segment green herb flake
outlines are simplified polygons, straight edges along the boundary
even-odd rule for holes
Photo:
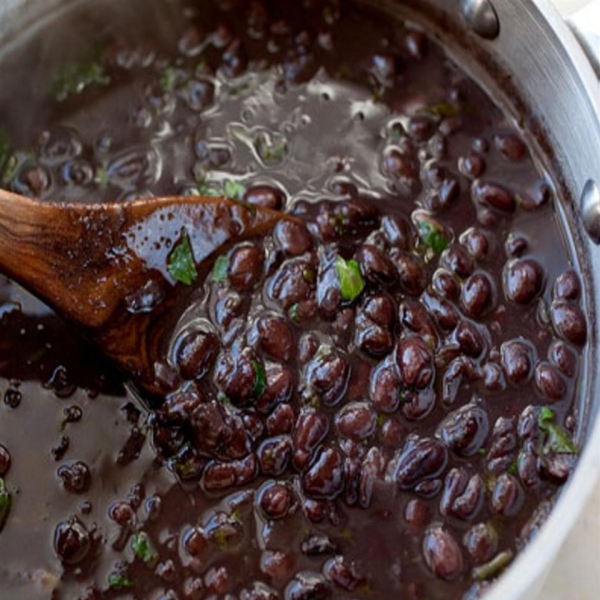
[[[288,153],[288,146],[287,139],[281,134],[277,133],[271,134],[263,132],[257,137],[255,144],[256,151],[261,160],[268,166],[273,166],[281,164],[284,160]]]
[[[161,72],[159,80],[160,86],[164,93],[169,93],[175,90],[178,82],[178,73],[176,69],[172,67],[167,67]]]
[[[199,181],[197,185],[197,191],[200,196],[215,197],[221,197],[223,194],[223,190],[205,181]]]
[[[187,285],[191,285],[197,278],[198,274],[196,268],[190,240],[188,234],[184,231],[180,240],[173,250],[169,258],[167,270],[173,279]]]
[[[347,261],[339,256],[336,259],[336,267],[340,281],[341,296],[344,301],[352,302],[359,296],[365,287],[365,283],[362,277],[359,264],[356,260],[351,260]]]
[[[510,563],[514,557],[514,553],[510,550],[500,553],[488,562],[480,566],[473,569],[473,578],[479,581],[484,581],[500,574]]]
[[[437,226],[432,222],[426,219],[420,219],[417,223],[420,239],[426,247],[432,250],[436,254],[440,254],[448,247],[448,241],[440,227]]]
[[[386,415],[380,414],[379,414],[376,421],[378,427],[383,427],[384,424],[388,421],[388,417]]]
[[[446,102],[441,102],[425,107],[418,112],[431,115],[440,119],[447,118],[451,118],[455,117],[459,114],[459,110],[457,106],[453,104]]]
[[[131,542],[132,549],[135,555],[147,565],[152,566],[158,559],[158,555],[154,550],[148,537],[144,532],[140,532],[133,535]]]
[[[96,169],[94,179],[95,183],[101,188],[104,189],[108,186],[110,181],[110,177],[107,169],[103,166],[98,166]]]
[[[131,580],[123,575],[116,572],[111,572],[108,578],[108,584],[110,588],[116,589],[120,589],[133,588],[135,584]]]
[[[228,548],[228,541],[227,537],[225,533],[222,529],[217,529],[213,535],[213,539],[218,549],[223,552],[226,552]]]
[[[554,412],[549,407],[543,407],[540,412],[539,419],[539,430],[545,434],[545,439],[543,445],[543,453],[546,454],[552,451],[559,454],[578,454],[578,449],[569,436],[555,421],[556,419]]]
[[[291,320],[295,323],[299,323],[301,320],[299,313],[299,308],[297,303],[291,306],[288,311],[288,314]]]
[[[0,477],[0,531],[2,531],[11,508],[12,501],[10,493],[6,489],[4,480]]]
[[[111,81],[105,70],[104,66],[95,60],[89,60],[79,63],[73,63],[68,65],[56,72],[53,78],[50,91],[51,94],[57,102],[62,102],[72,95],[80,94],[87,88],[93,86],[107,86]]]
[[[230,257],[226,255],[222,255],[217,257],[214,263],[212,274],[212,280],[217,283],[224,283],[227,281],[230,262]]]
[[[6,131],[0,126],[0,184],[8,184],[14,176],[17,163],[17,159],[12,153],[12,148]]]
[[[244,186],[240,183],[232,180],[227,180],[224,185],[224,196],[233,200],[241,200],[244,195],[246,190]]]
[[[511,464],[507,470],[507,473],[513,476],[518,474],[518,459],[515,459]]]
[[[217,400],[223,404],[226,405],[231,404],[231,402],[228,396],[222,392],[217,393]]]
[[[257,399],[260,396],[266,387],[266,373],[264,368],[257,360],[252,360],[252,364],[254,369],[255,375],[254,395]]]

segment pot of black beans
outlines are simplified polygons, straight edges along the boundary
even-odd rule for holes
[[[591,69],[562,22],[529,10],[538,2],[507,3],[220,0],[157,0],[28,4],[12,0],[0,9],[1,71],[10,85],[0,88],[0,186],[35,198],[85,202],[181,194],[228,197],[248,207],[266,207],[288,213],[267,236],[236,241],[198,265],[185,234],[168,255],[171,285],[188,287],[157,373],[164,394],[149,398],[113,368],[84,338],[12,281],[1,281],[0,362],[0,597],[8,599],[314,600],[531,598],[595,481],[600,434],[596,382],[596,238],[594,173],[600,173],[600,126],[590,98]],[[523,31],[546,48],[539,72],[564,72],[581,83],[568,91],[572,121],[556,120],[549,78],[531,76],[534,58],[518,53]],[[162,297],[150,278],[129,309],[152,312]]]

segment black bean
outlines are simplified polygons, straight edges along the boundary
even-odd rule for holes
[[[209,553],[210,549],[209,541],[202,529],[198,527],[194,527],[186,530],[183,535],[182,542],[183,547],[187,553],[191,556],[198,558]]]
[[[437,128],[437,120],[431,116],[424,114],[411,116],[408,126],[408,132],[412,139],[418,142],[425,142],[433,136]]]
[[[579,346],[584,345],[587,339],[587,326],[585,317],[582,311],[577,305],[564,301],[557,301],[551,305],[550,313],[553,326],[557,334],[565,340]]]
[[[445,331],[451,331],[457,326],[459,318],[458,312],[454,305],[445,299],[425,293],[422,297],[422,301],[428,311],[433,317],[438,326]]]
[[[244,459],[227,462],[211,461],[206,467],[202,476],[202,482],[204,489],[208,492],[220,492],[238,486],[246,485],[254,479],[257,473],[257,461],[255,455],[251,454]]]
[[[277,483],[271,482],[262,487],[258,494],[257,503],[265,519],[270,519],[277,520],[285,518],[293,507],[294,501],[292,490],[286,485],[282,483]]]
[[[280,362],[286,362],[290,360],[295,352],[293,335],[286,321],[280,318],[279,317],[261,317],[257,322],[256,326],[259,338],[260,350],[265,353],[267,357]]]
[[[548,363],[542,362],[535,367],[534,378],[536,386],[541,393],[547,398],[552,401],[557,401],[561,399],[565,396],[567,389],[566,385],[559,374],[557,369]]]
[[[292,580],[288,584],[285,589],[284,596],[285,600],[321,600],[330,596],[330,590],[328,584],[322,576],[308,571],[303,571],[296,574]]]
[[[262,582],[256,582],[253,583],[249,590],[244,589],[240,592],[239,599],[242,600],[279,600],[280,598],[279,594],[273,589]]]
[[[229,271],[229,279],[234,288],[240,291],[249,291],[257,284],[261,276],[264,257],[264,251],[255,246],[245,245],[234,250],[230,256]]]
[[[461,320],[456,327],[454,334],[454,338],[459,345],[461,350],[468,356],[474,358],[480,357],[486,348],[486,342],[478,327],[471,322],[465,320]]]
[[[573,378],[577,372],[577,357],[573,351],[564,343],[561,341],[556,341],[551,347],[549,353],[550,362],[558,367],[558,368],[566,377]]]
[[[395,266],[401,290],[407,294],[413,296],[419,296],[425,287],[425,279],[424,277],[425,269],[421,259],[414,255],[402,252],[395,252],[390,256]]]
[[[285,195],[281,190],[275,187],[267,185],[256,185],[247,189],[244,195],[244,201],[255,206],[275,210],[281,210],[285,203]],[[291,221],[281,221],[278,225],[291,224],[298,224]],[[278,236],[275,231],[276,240]]]
[[[497,553],[499,540],[497,532],[491,524],[487,523],[479,523],[470,528],[465,534],[463,538],[463,544],[475,564],[480,565],[487,562]]]
[[[276,226],[274,232],[274,238],[282,249],[288,254],[294,256],[299,256],[311,250],[312,246],[312,241],[309,233],[305,225],[294,221],[282,220]]]
[[[430,388],[416,392],[411,390],[407,390],[403,392],[401,397],[402,403],[401,409],[403,414],[407,420],[412,421],[422,420],[431,413],[436,403],[436,396],[434,391]]]
[[[410,438],[403,450],[397,454],[393,476],[399,488],[404,490],[413,488],[420,481],[438,476],[444,469],[448,460],[446,448],[437,440],[426,438]]]
[[[464,381],[469,382],[474,381],[481,378],[481,372],[471,358],[461,356],[454,359],[449,365],[444,375],[442,391],[443,391],[443,399],[446,404],[454,404],[461,386]]]
[[[402,384],[417,389],[422,389],[430,385],[435,375],[435,370],[431,351],[422,339],[415,337],[411,337],[401,341],[396,348],[395,353],[395,358]]]
[[[438,342],[438,335],[433,321],[425,306],[420,301],[406,300],[400,305],[399,312],[400,322],[406,327],[420,334],[419,336],[429,345],[435,346]]]
[[[473,318],[478,318],[493,306],[494,287],[488,276],[481,271],[470,276],[463,285],[462,290],[461,303],[467,315]]]
[[[494,143],[498,151],[507,159],[514,162],[521,162],[527,155],[527,148],[524,143],[516,133],[503,133],[494,136]]]
[[[182,378],[190,380],[195,379],[201,379],[212,367],[215,361],[218,350],[218,337],[210,331],[196,330],[184,333],[179,340],[175,341],[176,353],[175,360]]]
[[[307,366],[306,375],[306,380],[309,387],[320,395],[324,403],[328,406],[333,406],[340,402],[346,390],[349,376],[349,367],[344,357],[333,351],[320,351]]]
[[[449,272],[443,269],[437,269],[432,278],[432,282],[433,288],[438,295],[450,301],[454,301],[458,299],[461,289],[454,276]]]
[[[488,416],[485,410],[473,402],[456,410],[442,421],[437,430],[436,435],[451,449],[458,455],[464,457],[474,456],[485,444],[490,429]]]
[[[208,570],[204,577],[204,583],[208,592],[223,596],[228,590],[230,585],[230,579],[228,571],[225,567],[213,567]]]
[[[484,365],[483,373],[484,385],[487,390],[492,391],[500,391],[505,389],[506,385],[503,368],[498,364],[494,362],[489,362]]]
[[[533,351],[530,345],[524,341],[518,340],[512,340],[502,344],[501,355],[501,361],[508,380],[511,384],[518,385],[524,383],[530,378],[534,362]]]
[[[8,450],[4,445],[0,444],[0,477],[4,477],[8,472],[10,468],[11,464],[11,456]]]
[[[308,469],[302,477],[302,483],[303,489],[308,496],[316,499],[331,500],[338,496],[343,491],[344,485],[344,460],[339,450],[332,448],[319,448]]]
[[[304,260],[294,259],[284,263],[272,280],[269,291],[271,296],[274,300],[279,302],[286,311],[295,304],[307,299],[311,296],[315,279],[314,275],[315,271],[313,265]]]
[[[573,269],[568,269],[557,278],[553,290],[554,298],[558,300],[578,300],[581,293],[581,286],[579,277]]]
[[[459,546],[451,534],[440,526],[435,526],[428,530],[423,539],[422,550],[426,564],[437,578],[447,581],[451,581],[457,579],[461,574],[463,570],[463,557]]]
[[[73,493],[83,493],[88,490],[91,482],[91,474],[89,469],[85,463],[79,461],[69,465],[63,465],[58,469],[57,474],[62,481],[65,489]]]
[[[346,437],[359,441],[367,439],[374,433],[376,425],[375,415],[369,406],[366,402],[356,402],[345,405],[336,415],[335,420],[336,427],[340,435]]]
[[[271,476],[280,476],[285,472],[289,464],[292,453],[292,442],[290,437],[286,435],[280,435],[280,436],[268,438],[262,442],[257,451],[257,456],[261,471],[264,475]]]
[[[61,523],[56,527],[54,535],[54,550],[63,564],[70,565],[75,565],[82,562],[86,558],[90,551],[92,546],[92,539],[89,532],[81,522],[76,518],[72,518],[70,521]]]
[[[356,251],[356,258],[361,267],[361,271],[367,281],[376,284],[390,285],[396,280],[397,276],[396,270],[393,263],[381,250],[374,246],[369,244],[364,244]]]
[[[477,179],[485,172],[486,166],[485,160],[478,152],[471,152],[471,153],[459,159],[459,169],[463,175],[470,179]]]
[[[462,245],[455,243],[453,243],[443,252],[440,258],[440,266],[455,274],[461,279],[465,279],[473,273],[474,267],[474,263],[472,257]]]
[[[293,435],[294,449],[294,465],[301,470],[305,468],[309,462],[313,452],[327,434],[329,430],[329,420],[325,414],[312,408],[304,408],[299,415]]]
[[[572,454],[563,454],[549,453],[541,456],[538,465],[540,476],[544,479],[556,485],[561,485],[565,483],[571,474],[575,467],[577,457]]]
[[[261,555],[260,564],[260,570],[269,577],[272,581],[280,583],[288,580],[293,570],[293,558],[290,554],[280,551],[264,550]]]
[[[295,415],[294,410],[290,404],[283,403],[278,405],[267,419],[266,424],[268,433],[273,436],[291,433],[295,420]]]
[[[538,297],[542,290],[544,285],[544,272],[542,268],[536,261],[529,259],[518,259],[510,261],[505,267],[504,272],[504,282],[505,292],[508,299],[518,304],[523,305],[528,304]]]
[[[345,591],[352,592],[365,583],[365,577],[358,572],[354,563],[348,564],[346,560],[342,556],[338,556],[327,561],[323,568],[323,572],[326,577],[339,587]]]
[[[472,196],[475,201],[480,204],[506,213],[513,213],[516,207],[516,202],[514,194],[499,184],[495,183],[476,180],[473,185],[472,190]]]
[[[373,372],[370,385],[370,398],[376,410],[383,413],[393,413],[398,409],[400,402],[400,380],[395,369],[391,366],[382,365]]]
[[[407,251],[412,247],[412,239],[413,237],[409,221],[404,218],[399,216],[385,215],[382,219],[382,229],[390,245],[400,250]]]
[[[498,514],[502,516],[514,516],[520,509],[523,503],[524,497],[523,491],[517,479],[513,476],[505,473],[499,476],[496,482],[494,489],[492,493],[491,502],[492,509]]]

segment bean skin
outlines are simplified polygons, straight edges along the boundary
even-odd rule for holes
[[[502,516],[514,516],[520,509],[523,503],[523,491],[518,481],[514,476],[507,474],[502,474],[499,477],[494,488],[491,499],[491,505],[493,510],[498,514]]]
[[[478,204],[492,208],[504,213],[513,213],[516,208],[516,201],[514,195],[504,187],[496,183],[477,180],[473,183],[472,192],[472,197]]]
[[[459,456],[466,457],[474,456],[485,444],[490,429],[488,416],[485,410],[473,402],[458,409],[446,417],[439,426],[436,435]]]
[[[336,448],[319,448],[309,468],[303,476],[302,481],[303,489],[308,496],[316,499],[327,500],[331,500],[337,497],[343,491],[344,485],[344,470],[343,466],[344,462],[341,453]]]
[[[397,278],[396,270],[391,260],[380,251],[377,247],[367,244],[363,244],[358,250],[356,254],[356,259],[359,263],[363,274],[366,280],[374,284],[380,284],[386,286],[395,282]]]
[[[285,435],[269,438],[262,442],[257,451],[257,457],[261,471],[264,475],[271,476],[280,476],[286,471],[292,455],[292,442],[290,437]]]
[[[462,554],[459,546],[451,534],[440,526],[435,526],[428,530],[424,537],[422,547],[423,556],[428,567],[436,577],[445,581],[452,581],[458,578],[462,573],[464,566]]]
[[[581,284],[577,273],[572,269],[568,269],[557,278],[553,290],[554,298],[558,300],[578,300],[581,293]]]
[[[415,337],[410,337],[400,342],[396,348],[395,357],[401,380],[406,386],[418,389],[422,389],[428,386],[434,378],[435,372],[431,351],[422,339]]]
[[[336,427],[340,435],[351,438],[356,441],[361,441],[366,439],[374,433],[376,425],[375,415],[367,403],[356,402],[344,406],[337,414],[335,420]]]
[[[349,377],[349,370],[345,357],[333,351],[318,353],[308,366],[306,372],[307,385],[321,396],[324,403],[328,406],[334,406],[340,402],[346,390]]]
[[[281,362],[288,362],[291,358],[294,351],[294,342],[292,334],[286,321],[282,319],[274,317],[262,317],[257,322],[256,326],[260,348],[266,355],[273,360]]]
[[[567,388],[556,368],[547,363],[540,363],[535,367],[534,378],[537,389],[547,398],[552,401],[557,401],[562,399],[566,395]]]
[[[377,411],[383,413],[394,413],[398,408],[400,404],[400,380],[395,368],[391,366],[382,365],[374,371],[371,378],[370,393],[371,402]]]
[[[397,457],[393,476],[399,488],[403,490],[410,489],[424,479],[428,479],[439,475],[445,467],[447,462],[447,450],[439,441],[427,438],[420,439],[411,439],[405,446],[401,453]]]
[[[325,437],[329,430],[329,421],[325,414],[311,408],[304,408],[299,415],[293,437],[294,447],[294,455],[293,460],[295,467],[301,470],[305,468],[310,460],[313,452],[318,445]]]
[[[564,301],[557,301],[551,305],[550,313],[553,326],[557,334],[566,341],[579,346],[585,345],[587,338],[587,326],[585,318],[582,311],[577,305]]]
[[[549,361],[556,366],[562,374],[569,378],[573,378],[577,372],[577,358],[575,354],[568,346],[568,345],[560,341],[556,341],[551,347],[549,351]]]
[[[463,544],[475,564],[480,565],[486,563],[497,553],[499,540],[498,535],[494,528],[491,524],[483,523],[478,523],[469,529],[465,534],[463,538]]]
[[[531,375],[533,364],[533,352],[530,346],[523,341],[513,340],[502,345],[501,355],[502,365],[506,374],[508,381],[514,385],[518,385],[527,381]]]
[[[541,293],[544,283],[544,272],[541,266],[537,262],[530,259],[516,259],[508,263],[504,270],[504,278],[505,292],[508,299],[519,305],[525,305],[530,303]]]
[[[483,273],[475,273],[466,280],[462,288],[461,303],[467,315],[473,318],[477,318],[483,315],[493,304],[493,296],[494,294],[493,285],[487,275]]]
[[[284,596],[285,600],[322,600],[330,596],[330,589],[325,579],[320,575],[307,571],[303,571],[296,574],[294,578],[289,582],[285,589]]]
[[[244,201],[255,206],[275,210],[281,210],[285,202],[285,198],[282,191],[272,186],[264,185],[257,185],[247,189],[244,195]],[[289,224],[293,222],[281,221],[280,224],[286,223]]]
[[[261,275],[264,258],[262,251],[258,248],[254,246],[242,246],[233,251],[230,258],[229,267],[229,279],[234,288],[240,291],[250,291],[258,282]]]

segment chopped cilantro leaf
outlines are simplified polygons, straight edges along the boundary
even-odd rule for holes
[[[226,552],[228,547],[228,540],[226,535],[223,529],[217,529],[213,535],[213,539],[216,545],[221,552]]]
[[[336,259],[336,267],[340,281],[340,287],[342,299],[346,301],[353,301],[360,295],[364,288],[365,284],[360,271],[359,263],[355,260],[346,260],[339,256]]]
[[[266,385],[266,373],[264,367],[257,361],[253,359],[252,363],[255,373],[254,397],[259,397],[265,389]]]
[[[73,63],[68,65],[56,72],[53,78],[50,91],[55,100],[59,102],[65,101],[69,96],[82,93],[87,88],[93,85],[102,86],[107,86],[110,82],[110,78],[106,73],[103,65],[94,60],[89,60],[79,63]]]
[[[515,459],[511,464],[507,470],[507,473],[511,475],[517,475],[518,473],[518,459]]]
[[[288,152],[288,146],[286,138],[281,134],[277,133],[271,134],[266,132],[262,132],[257,136],[255,143],[256,152],[263,162],[268,166],[278,165],[283,162]]]
[[[106,188],[110,181],[110,177],[108,172],[106,168],[102,166],[98,166],[96,169],[94,180],[100,188]]]
[[[108,578],[108,583],[110,588],[118,589],[133,588],[135,583],[123,575],[115,572],[111,572]]]
[[[217,283],[223,283],[227,280],[228,276],[228,272],[230,261],[229,257],[226,255],[222,255],[216,258],[213,268],[212,277],[213,281]]]
[[[225,393],[221,392],[220,391],[217,395],[217,400],[223,404],[229,404],[231,403],[229,398]]]
[[[178,281],[187,285],[191,285],[196,279],[198,275],[194,260],[193,252],[188,234],[184,231],[180,240],[173,250],[168,261],[168,271],[174,280]]]
[[[479,581],[483,581],[495,576],[504,570],[512,560],[514,555],[512,551],[508,550],[500,553],[488,562],[480,566],[473,569],[473,578]]]
[[[420,238],[422,242],[427,248],[432,250],[436,254],[440,254],[448,247],[448,241],[445,236],[442,227],[430,219],[422,216],[415,219]]]
[[[288,314],[291,320],[295,323],[299,323],[301,319],[300,318],[298,304],[294,304],[288,309]]]
[[[555,422],[555,414],[549,407],[542,407],[539,417],[539,430],[545,434],[545,439],[543,443],[543,453],[546,454],[552,451],[561,454],[575,454],[579,451],[576,446],[565,431]]]
[[[148,537],[145,533],[141,532],[134,534],[131,541],[131,546],[136,556],[141,560],[148,565],[151,565],[158,560],[158,556],[154,550]]]
[[[4,480],[0,477],[0,532],[2,529],[6,521],[9,512],[11,507],[11,498],[10,494],[6,489]]]
[[[459,112],[458,108],[453,104],[446,102],[441,102],[428,106],[424,108],[419,112],[423,113],[428,114],[441,119],[444,118],[451,118],[457,116]]]
[[[17,161],[15,157],[12,153],[11,145],[6,131],[0,126],[0,184],[8,184],[13,177]]]
[[[224,185],[224,196],[233,200],[241,200],[246,192],[245,187],[241,183],[231,180],[227,180]]]
[[[168,93],[172,92],[176,88],[178,81],[178,75],[177,70],[172,67],[167,67],[161,73],[159,81],[161,88],[164,93]]]

